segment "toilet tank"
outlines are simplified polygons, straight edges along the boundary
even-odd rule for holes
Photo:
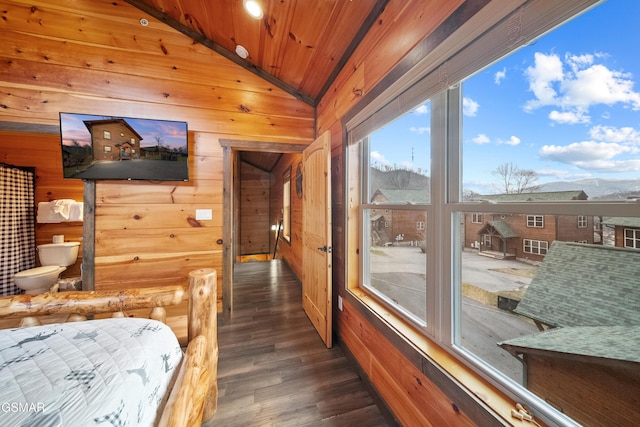
[[[68,266],[72,265],[76,262],[80,243],[78,242],[65,242],[61,243],[54,243],[38,245],[38,257],[42,266]]]

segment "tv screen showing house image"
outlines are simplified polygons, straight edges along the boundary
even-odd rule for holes
[[[188,145],[187,122],[67,113],[60,113],[60,126],[62,158],[64,177],[91,180],[140,180],[163,181],[188,181]]]

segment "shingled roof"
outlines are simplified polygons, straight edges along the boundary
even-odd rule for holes
[[[640,250],[555,241],[551,246],[522,300],[516,308],[516,312],[554,327],[583,326],[609,326],[640,325],[640,311],[638,305],[640,298]]]
[[[603,219],[603,224],[611,226],[619,226],[635,228],[640,228],[640,217],[611,217]]]
[[[490,234],[494,234],[491,229],[503,238],[507,238],[518,237],[518,235],[505,221],[501,220],[493,220],[488,222],[478,231],[477,235]]]
[[[498,344],[514,355],[540,353],[553,354],[557,357],[588,357],[601,363],[640,363],[640,311],[638,305],[640,301],[640,250],[555,241],[551,246],[522,300],[514,311],[555,328],[535,334],[508,340]]]
[[[640,326],[609,326],[587,327],[576,327],[560,328],[521,337],[515,338],[500,344],[504,348],[514,355],[522,353],[555,353],[558,357],[575,356],[581,356],[606,360],[613,360],[627,362],[640,363]]]
[[[477,195],[473,197],[474,201],[510,202],[553,201],[586,200],[589,198],[583,190],[576,190],[574,191],[540,192],[524,193],[499,194],[485,195]]]
[[[388,203],[428,203],[430,195],[425,189],[383,189],[381,188],[376,191],[371,199],[375,199],[376,195],[379,194],[383,196]]]

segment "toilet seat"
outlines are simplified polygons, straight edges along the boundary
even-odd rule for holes
[[[53,273],[59,270],[61,268],[58,266],[40,266],[42,267],[37,267],[22,271],[15,274],[15,277],[21,278],[22,277],[29,277],[33,278],[35,277],[42,276]]]

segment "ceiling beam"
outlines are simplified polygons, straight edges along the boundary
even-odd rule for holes
[[[246,60],[241,58],[233,52],[216,43],[188,26],[183,24],[157,9],[147,4],[141,0],[124,0],[129,4],[173,28],[186,36],[230,60],[240,66],[253,73],[298,99],[315,108],[317,104],[317,101],[290,85],[270,74]]]

